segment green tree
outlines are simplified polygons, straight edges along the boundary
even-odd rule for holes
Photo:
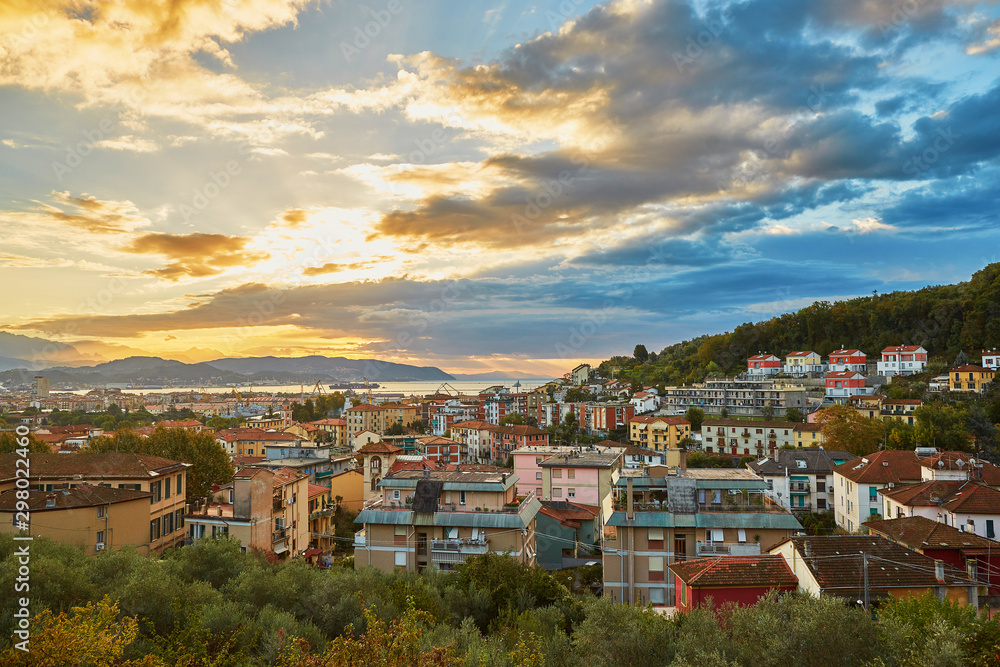
[[[645,346],[641,344],[635,346],[633,355],[635,359],[639,364],[643,364],[647,362],[649,358],[649,354]]]
[[[930,446],[948,450],[971,451],[972,442],[968,428],[968,416],[961,406],[935,403],[921,405],[914,412],[916,440],[921,446]]]
[[[762,417],[765,422],[772,422],[775,417],[775,408],[771,405],[766,405],[761,409]]]
[[[523,425],[526,423],[525,418],[521,414],[517,413],[511,413],[506,415],[501,419],[500,424],[503,425]]]
[[[689,407],[685,414],[685,418],[691,423],[691,432],[697,432],[701,430],[705,417],[704,411],[700,408],[696,407]]]
[[[877,450],[885,435],[886,425],[880,420],[867,418],[850,406],[836,405],[818,412],[815,423],[820,423],[825,442],[824,446],[828,449],[846,450],[857,456],[864,456]]]
[[[53,449],[47,444],[37,439],[30,433],[26,436],[19,436],[11,432],[4,432],[0,434],[0,453],[13,453],[24,446],[24,438],[27,439],[27,448],[30,453],[51,453]]]
[[[805,417],[801,411],[797,408],[788,408],[785,417],[787,421],[795,423],[804,423]]]

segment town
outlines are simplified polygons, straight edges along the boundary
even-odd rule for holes
[[[910,344],[884,348],[873,364],[863,351],[844,347],[823,357],[811,351],[749,356],[744,373],[684,386],[639,386],[584,363],[530,390],[499,385],[465,396],[446,383],[431,395],[409,396],[355,388],[331,393],[320,384],[297,396],[183,391],[143,394],[108,387],[77,394],[55,392],[42,372],[30,392],[0,394],[4,451],[0,458],[1,531],[75,545],[88,555],[128,548],[152,557],[205,540],[228,539],[275,562],[300,559],[320,569],[347,566],[393,572],[452,571],[476,556],[496,553],[551,572],[600,567],[599,592],[611,601],[674,614],[706,604],[752,605],[772,591],[839,597],[876,607],[885,600],[928,593],[992,617],[1000,607],[1000,548],[1000,475],[993,442],[972,431],[939,436],[940,405],[974,400],[996,390],[1000,351],[983,349],[978,365],[962,356],[948,372],[927,378],[925,398],[891,398],[908,378],[927,375],[929,350]],[[30,522],[19,521],[15,443],[28,460]],[[162,454],[189,451],[183,460]]]

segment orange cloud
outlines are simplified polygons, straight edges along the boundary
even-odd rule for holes
[[[249,266],[268,259],[270,255],[265,252],[243,250],[250,239],[219,234],[199,233],[180,235],[161,233],[147,233],[133,240],[122,248],[123,251],[138,254],[154,254],[168,257],[168,265],[164,268],[147,271],[146,274],[175,282],[186,277],[193,278],[209,277],[221,274],[227,268],[238,266]]]

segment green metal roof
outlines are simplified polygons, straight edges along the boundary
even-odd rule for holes
[[[517,479],[515,475],[511,475],[514,479],[508,478],[507,484],[484,482],[468,482],[444,481],[443,490],[448,491],[469,491],[502,492],[514,485]],[[408,478],[399,479],[391,477],[385,477],[378,484],[380,488],[399,488],[416,489],[417,478]]]
[[[636,512],[633,521],[627,521],[625,512],[614,512],[606,525],[617,526],[656,527],[673,528],[725,528],[802,530],[802,526],[792,514],[735,512],[684,514],[675,514],[668,512]]]
[[[438,512],[431,514],[416,514],[412,511],[400,510],[362,510],[355,519],[355,524],[409,525],[427,525],[451,527],[499,528],[518,529],[527,527],[537,514],[542,504],[537,498],[531,498],[518,514],[503,512]]]
[[[738,480],[708,480],[700,479],[696,481],[696,489],[722,489],[743,490],[741,489],[756,490],[767,489],[767,483],[763,480],[748,480],[744,479]]]

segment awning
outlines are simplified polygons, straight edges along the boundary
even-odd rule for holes
[[[287,546],[283,544],[281,544],[276,547],[272,550],[275,554],[279,554],[287,552],[288,550]]]

